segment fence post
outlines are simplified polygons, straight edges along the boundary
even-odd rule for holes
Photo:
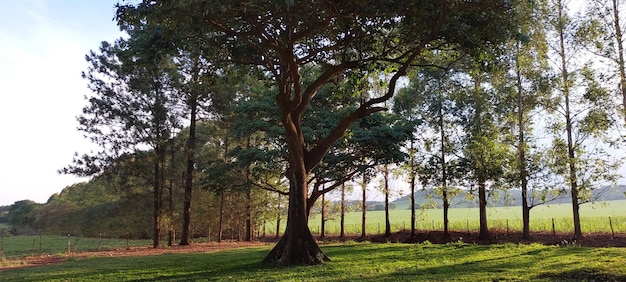
[[[467,234],[470,235],[469,220],[466,221]]]
[[[609,217],[609,221],[612,235],[611,239],[613,240],[615,237],[614,233],[614,229],[612,223],[611,217]]]
[[[71,255],[71,234],[68,234],[67,250],[67,254],[70,255]]]
[[[553,217],[552,220],[552,229],[553,237],[556,237],[555,226],[555,221]]]
[[[99,249],[98,247],[99,251],[101,251],[102,239],[102,233],[99,233]]]
[[[509,221],[507,217],[506,222],[506,232],[508,236],[509,234]]]

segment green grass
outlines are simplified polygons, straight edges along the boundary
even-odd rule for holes
[[[59,264],[19,269],[4,270],[0,274],[0,281],[146,281],[355,281],[440,281],[446,280],[469,281],[494,281],[498,280],[521,281],[626,281],[626,259],[624,249],[544,246],[539,244],[523,245],[508,244],[487,246],[458,243],[444,245],[414,244],[345,243],[321,246],[333,261],[321,266],[301,266],[280,268],[259,263],[271,247],[259,247],[210,253],[174,254],[140,257],[98,257],[70,260]]]
[[[5,257],[13,257],[44,254],[66,254],[68,250],[68,236],[42,235],[36,235],[34,236],[7,236],[3,238],[2,250]],[[104,250],[127,247],[127,242],[125,239],[95,238],[69,237],[70,251],[75,252]],[[129,246],[142,246],[149,245],[151,241],[147,240],[130,240],[128,243]]]
[[[614,233],[626,233],[626,200],[581,205],[580,211],[582,228],[584,233],[611,232],[609,217],[611,217]],[[530,226],[532,232],[552,231],[552,219],[555,219],[555,228],[557,232],[573,232],[573,226],[571,205],[565,204],[557,205],[541,205],[532,209]],[[521,207],[488,207],[488,224],[490,228],[504,230],[508,227],[510,231],[522,231]],[[478,208],[452,208],[449,212],[450,226],[452,230],[463,231],[474,231],[478,230],[479,213]],[[442,209],[437,209],[417,210],[418,215],[416,225],[416,229],[424,231],[443,230]],[[384,233],[384,211],[367,211],[366,228],[368,234],[377,234],[380,228]],[[390,220],[394,231],[410,228],[410,210],[391,210],[390,215]],[[346,213],[346,229],[349,234],[360,234],[361,222],[361,211]],[[326,222],[326,234],[339,234],[339,218]],[[317,233],[320,229],[320,215],[312,215],[309,222],[312,232]]]

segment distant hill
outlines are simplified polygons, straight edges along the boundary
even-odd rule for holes
[[[522,206],[521,195],[521,190],[517,189],[510,189],[507,194],[503,191],[498,191],[498,198],[494,195],[490,195],[488,201],[488,205],[496,207],[509,206]],[[619,185],[615,187],[607,186],[594,190],[594,198],[598,201],[603,201],[626,200],[626,185]],[[441,208],[441,196],[435,195],[431,189],[428,190],[420,190],[415,193],[415,198],[416,206],[421,207],[425,205],[434,208]],[[465,193],[462,193],[451,200],[451,208],[461,208],[478,207],[477,197],[472,198],[467,198]],[[408,195],[393,201],[397,209],[410,209],[410,200]],[[571,203],[569,191],[561,197],[549,203],[556,204]]]

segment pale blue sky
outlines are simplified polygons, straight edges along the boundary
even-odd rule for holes
[[[60,175],[55,171],[71,163],[73,152],[88,152],[92,146],[76,129],[77,123],[75,118],[86,103],[83,97],[89,93],[86,81],[81,78],[81,73],[87,66],[84,57],[91,49],[97,49],[102,41],[112,41],[122,35],[113,20],[117,0],[28,0],[2,1],[0,12],[0,126],[1,131],[0,158],[0,205],[9,205],[19,200],[28,199],[44,203],[51,195],[80,180],[74,176]]]

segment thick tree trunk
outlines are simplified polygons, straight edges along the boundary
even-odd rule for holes
[[[480,224],[479,239],[482,240],[488,239],[490,236],[488,227],[487,222],[487,213],[486,209],[487,203],[486,191],[485,180],[483,176],[479,180],[478,186],[479,186],[478,190],[479,194],[479,208]]]
[[[276,263],[280,265],[307,264],[319,264],[330,260],[319,247],[308,226],[308,221],[306,209],[307,185],[307,176],[304,170],[289,168],[287,174],[289,177],[290,183],[288,213],[287,224],[285,233],[278,243],[264,259],[264,263]]]

